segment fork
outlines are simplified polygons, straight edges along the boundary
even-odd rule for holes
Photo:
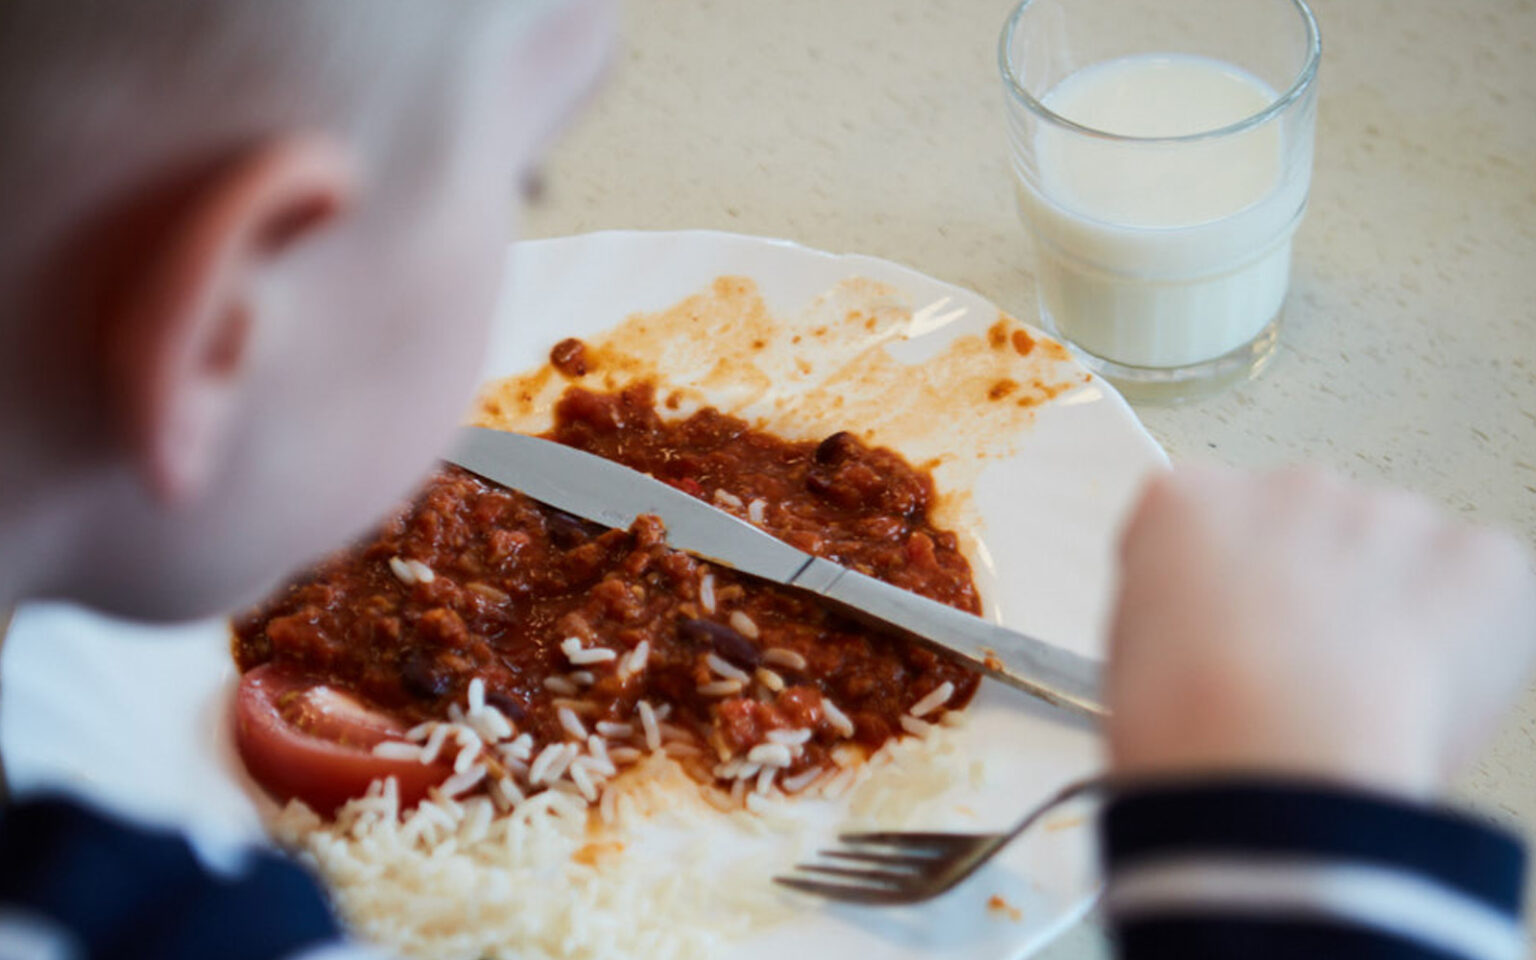
[[[778,876],[773,880],[786,887],[838,901],[880,906],[918,903],[939,896],[962,882],[1042,817],[1066,801],[1107,787],[1110,778],[1101,775],[1072,782],[1048,797],[1008,831],[997,833],[887,832],[846,833],[838,838],[844,846],[821,851],[817,856],[851,865],[813,863],[796,865],[802,876]]]

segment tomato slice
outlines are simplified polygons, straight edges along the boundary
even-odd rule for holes
[[[404,738],[405,726],[342,692],[275,665],[267,664],[247,672],[241,679],[234,704],[235,743],[248,770],[256,781],[281,802],[298,798],[326,817],[350,799],[362,795],[373,780],[393,776],[397,779],[402,807],[413,805],[451,773],[451,757],[427,766],[413,760],[386,759],[373,755],[372,747],[383,740]]]

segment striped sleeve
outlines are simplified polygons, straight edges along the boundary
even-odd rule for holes
[[[1190,960],[1295,958],[1373,960],[1520,960],[1526,952],[1519,916],[1525,855],[1515,838],[1464,816],[1375,794],[1293,782],[1229,781],[1147,787],[1123,793],[1108,805],[1101,823],[1107,880],[1105,906],[1124,960],[1172,957]]]

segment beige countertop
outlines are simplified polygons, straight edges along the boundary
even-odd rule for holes
[[[1278,358],[1262,378],[1225,394],[1181,407],[1143,407],[1138,412],[1175,459],[1204,457],[1246,466],[1317,460],[1363,479],[1413,487],[1474,519],[1507,524],[1536,541],[1536,4],[1527,0],[1313,0],[1325,43],[1312,206],[1297,240],[1293,284]],[[1006,167],[993,47],[1011,0],[630,0],[625,10],[624,47],[606,89],[550,158],[545,201],[525,218],[524,235],[548,236],[612,228],[715,228],[791,239],[828,250],[880,255],[977,291],[1023,319],[1035,319],[1034,290]],[[1465,780],[1463,793],[1478,806],[1529,832],[1536,823],[1536,694],[1532,694]],[[1108,955],[1092,920],[1045,951],[1049,960],[1084,960]]]

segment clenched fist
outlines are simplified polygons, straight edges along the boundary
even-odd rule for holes
[[[1522,688],[1536,652],[1536,584],[1528,553],[1509,535],[1461,526],[1417,495],[1366,489],[1313,469],[1254,476],[1215,468],[1190,468],[1162,476],[1150,483],[1123,536],[1121,589],[1112,630],[1106,695],[1113,714],[1107,729],[1114,770],[1130,775],[1269,773],[1327,778],[1428,797],[1466,760]]]

